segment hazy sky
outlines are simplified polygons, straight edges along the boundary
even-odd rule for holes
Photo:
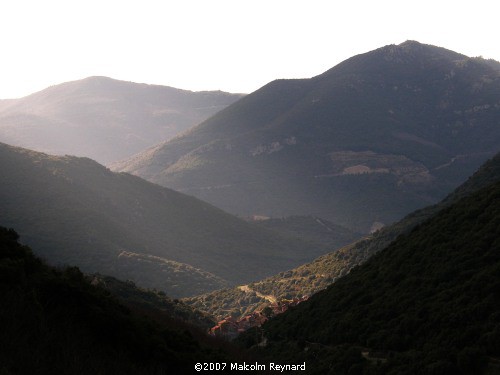
[[[235,92],[251,92],[275,78],[302,78],[317,75],[349,57],[389,44],[398,44],[408,39],[441,46],[471,56],[500,59],[500,31],[498,20],[500,6],[498,0],[452,1],[399,1],[273,0],[142,0],[138,1],[90,0],[43,0],[0,0],[0,34],[1,38],[0,73],[0,98],[20,97],[52,85],[93,75],[102,75],[123,80],[159,84],[194,90],[221,90]]]

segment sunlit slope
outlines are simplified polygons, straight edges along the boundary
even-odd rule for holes
[[[169,139],[198,124],[225,107],[240,99],[242,95],[217,91],[195,92],[164,86],[121,81],[105,77],[90,77],[85,79],[56,85],[23,98],[5,101],[0,101],[0,141],[13,145],[59,155],[65,154],[89,157],[102,163],[108,163],[128,157],[161,141]]]

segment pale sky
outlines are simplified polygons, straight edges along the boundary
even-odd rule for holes
[[[277,78],[308,78],[319,74],[351,56],[389,44],[397,44],[410,39],[447,48],[471,56],[480,56],[500,60],[500,29],[498,19],[500,4],[499,0],[452,1],[332,0],[144,0],[137,1],[93,0],[0,0],[0,99],[21,97],[55,84],[97,75],[130,81],[165,85],[192,90],[219,90],[248,93]]]

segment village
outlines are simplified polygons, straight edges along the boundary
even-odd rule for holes
[[[229,316],[218,322],[216,326],[212,327],[209,331],[210,335],[226,339],[227,340],[232,340],[241,333],[253,327],[259,327],[269,319],[276,315],[280,314],[286,311],[291,307],[295,306],[302,302],[308,300],[309,296],[303,296],[302,298],[284,299],[269,305],[262,309],[254,312],[239,319]]]

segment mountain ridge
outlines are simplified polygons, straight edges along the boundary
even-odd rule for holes
[[[315,245],[292,238],[285,237],[276,232],[256,226],[195,198],[151,183],[132,175],[113,172],[89,158],[53,156],[0,143],[0,166],[2,170],[2,183],[0,187],[0,224],[9,227],[16,227],[25,242],[52,263],[77,265],[85,272],[98,272],[125,279],[132,278],[141,286],[160,289],[175,297],[190,295],[252,280],[297,265],[322,253]]]
[[[228,211],[243,216],[260,215],[274,217],[297,215],[316,215],[349,228],[367,232],[374,222],[391,223],[416,209],[439,201],[498,150],[500,135],[496,121],[500,108],[500,71],[484,59],[468,57],[443,48],[408,42],[397,46],[391,45],[350,58],[324,73],[310,79],[273,81],[218,113],[184,134],[136,155],[132,159],[113,164],[111,169],[136,174],[154,182],[196,196]]]
[[[165,86],[122,81],[102,76],[94,76],[80,80],[67,82],[52,86],[22,98],[0,101],[0,141],[15,145],[55,154],[74,154],[88,157],[107,163],[127,157],[154,144],[160,139],[168,139],[197,124],[226,106],[241,98],[243,94],[231,94],[220,91],[201,91],[197,92]]]
[[[351,269],[364,263],[373,256],[387,247],[399,237],[409,234],[414,228],[461,199],[500,181],[500,153],[485,163],[465,182],[436,205],[426,207],[410,214],[395,224],[382,228],[374,233],[345,246],[331,248],[331,251],[309,262],[293,269],[284,271],[268,278],[250,283],[248,287],[256,293],[242,293],[238,288],[227,288],[205,294],[184,299],[185,303],[221,319],[231,315],[239,318],[253,312],[262,310],[268,303],[265,299],[256,294],[271,295],[276,300],[288,300],[310,296],[324,289],[349,273]]]

